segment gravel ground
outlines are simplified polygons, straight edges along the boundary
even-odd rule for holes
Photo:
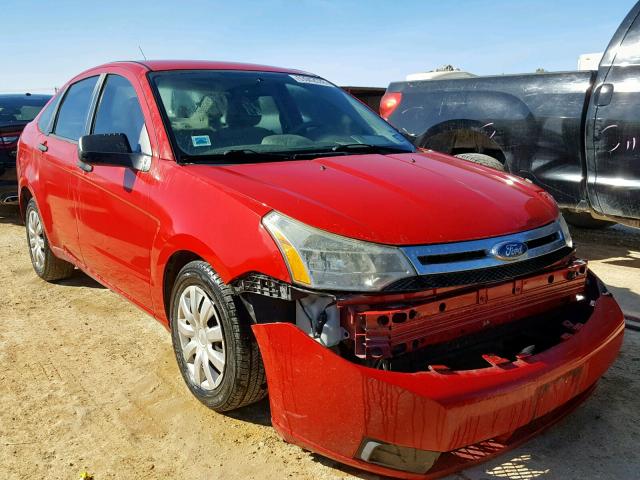
[[[79,479],[82,472],[91,472],[97,479],[282,479],[379,478],[352,470],[283,442],[271,427],[267,401],[228,416],[211,412],[190,396],[180,376],[173,357],[169,334],[158,323],[116,295],[80,273],[56,286],[42,282],[32,272],[22,228],[14,218],[0,218],[0,441],[0,479]],[[593,396],[578,410],[542,436],[488,464],[454,475],[450,479],[632,479],[640,477],[640,457],[636,451],[640,440],[640,423],[635,406],[640,395],[640,382],[638,378],[640,333],[628,330],[621,358],[603,379]],[[640,318],[640,231],[618,227],[601,232],[575,231],[580,253],[593,260],[592,268],[609,284],[627,313]]]

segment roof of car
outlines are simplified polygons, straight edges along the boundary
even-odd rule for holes
[[[307,73],[299,70],[264,65],[216,61],[192,60],[143,60],[139,61],[113,62],[113,64],[132,63],[143,65],[152,71],[181,70],[232,70],[255,71],[294,73]]]

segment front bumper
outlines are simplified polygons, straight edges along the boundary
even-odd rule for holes
[[[347,464],[380,474],[401,478],[435,478],[464,467],[470,463],[481,461],[512,447],[555,421],[586,397],[597,381],[614,361],[621,347],[624,329],[623,315],[615,300],[606,292],[596,299],[589,319],[576,334],[539,354],[523,357],[515,361],[477,370],[404,373],[368,368],[346,360],[313,340],[295,326],[287,323],[255,324],[253,329],[259,344],[267,374],[273,426],[286,440]],[[363,448],[369,440],[424,452],[441,453],[427,473],[410,473],[363,461]]]

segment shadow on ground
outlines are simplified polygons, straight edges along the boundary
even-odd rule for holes
[[[271,420],[271,416],[268,398],[266,398],[256,403],[249,405],[240,409],[229,412],[226,412],[226,415],[237,420],[243,421],[264,426],[272,426]]]
[[[71,277],[66,279],[55,282],[59,285],[74,287],[85,287],[99,289],[103,289],[107,288],[80,270],[76,268],[73,273]]]
[[[608,264],[636,268],[640,268],[640,229],[616,225],[616,226],[600,230],[590,230],[571,227],[571,231],[573,239],[579,253],[585,256],[587,260],[600,261]]]

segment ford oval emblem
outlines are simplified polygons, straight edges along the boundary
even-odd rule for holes
[[[523,242],[511,241],[497,244],[492,248],[492,252],[493,256],[501,260],[509,261],[518,259],[525,255],[528,249],[527,245]]]

